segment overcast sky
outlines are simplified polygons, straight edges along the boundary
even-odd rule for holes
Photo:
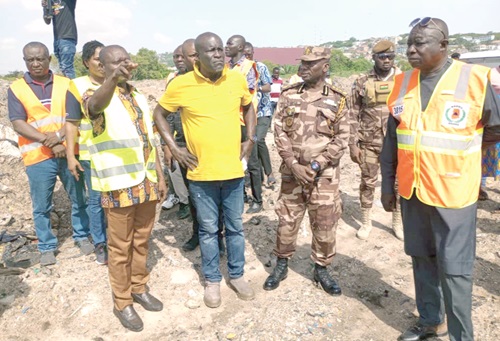
[[[380,1],[370,0],[349,0],[345,1],[319,0],[298,1],[256,0],[246,2],[221,0],[186,0],[182,1],[158,0],[78,0],[76,11],[79,39],[77,50],[87,41],[96,39],[105,44],[120,44],[134,54],[141,46],[160,52],[171,51],[185,40],[206,31],[211,31],[220,35],[224,42],[233,34],[241,34],[256,47],[287,47],[301,45],[314,45],[329,41],[347,39],[351,37],[363,38],[391,36],[409,32],[408,24],[415,18],[429,16],[441,18],[448,23],[451,34],[458,33],[500,31],[500,0],[467,1],[463,0],[423,0],[419,1],[391,0]],[[52,27],[43,22],[41,0],[0,0],[0,12],[2,16],[0,23],[0,74],[15,70],[26,70],[22,58],[22,48],[28,41],[42,41],[53,51]]]

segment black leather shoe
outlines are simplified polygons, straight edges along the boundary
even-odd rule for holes
[[[424,340],[430,337],[440,337],[448,335],[446,323],[442,323],[436,326],[424,326],[418,322],[417,324],[413,326],[406,331],[401,335],[399,336],[398,341],[413,341]]]
[[[182,247],[183,250],[186,251],[192,251],[196,249],[198,247],[199,243],[199,238],[197,234],[195,235],[193,235]]]
[[[137,332],[142,331],[144,326],[143,322],[135,310],[132,304],[120,311],[115,308],[113,310],[114,315],[116,316],[124,327],[132,331]]]
[[[222,237],[218,237],[218,241],[219,255],[220,257],[224,257],[226,252],[226,248],[224,242],[224,238]]]
[[[341,295],[341,288],[336,282],[330,275],[326,267],[324,266],[320,266],[319,264],[315,264],[314,275],[314,281],[320,284],[324,291],[333,296],[337,296]]]
[[[280,282],[287,278],[288,268],[288,259],[286,258],[278,258],[276,266],[271,274],[266,280],[263,286],[264,290],[270,291],[275,289],[279,287]]]
[[[179,209],[176,215],[177,217],[177,219],[182,220],[187,218],[191,216],[189,204],[185,204],[181,203],[180,202]]]
[[[257,213],[261,211],[262,211],[262,204],[256,203],[258,202],[253,202],[250,207],[246,212],[248,214],[252,214]]]
[[[136,294],[132,293],[132,297],[134,301],[140,304],[145,309],[149,311],[160,311],[163,309],[163,305],[161,301],[160,301],[149,293],[146,292],[141,294]]]

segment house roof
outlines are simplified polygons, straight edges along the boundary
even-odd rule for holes
[[[298,65],[299,63],[298,58],[303,54],[304,48],[300,47],[288,48],[260,48],[254,47],[254,59],[260,61],[268,61],[280,65]]]

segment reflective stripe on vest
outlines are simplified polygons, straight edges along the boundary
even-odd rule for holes
[[[138,148],[142,146],[141,142],[137,139],[128,139],[124,140],[119,140],[105,141],[98,143],[90,145],[88,149],[91,154],[95,154],[101,152],[109,150],[119,149],[132,148]]]
[[[153,124],[147,101],[143,95],[134,91],[133,95],[143,113],[143,119],[147,130],[148,140],[152,147],[148,160],[145,163],[143,144],[135,126],[131,120],[129,113],[116,93],[112,97],[110,104],[104,111],[106,127],[103,133],[90,139],[88,145],[91,158],[91,180],[93,189],[102,192],[128,188],[140,184],[146,177],[153,182],[157,182],[156,163],[156,149],[153,140]]]
[[[38,130],[40,128],[53,124],[61,125],[61,126],[65,123],[65,119],[63,117],[59,116],[55,116],[51,117],[48,117],[29,122],[29,124],[33,127]]]
[[[62,128],[65,121],[66,107],[66,94],[70,80],[64,77],[53,75],[53,82],[51,98],[51,109],[50,111],[42,104],[33,91],[23,78],[17,80],[12,83],[10,87],[12,91],[17,98],[24,106],[27,116],[27,123],[33,127],[38,131],[44,134],[57,132]],[[51,149],[38,142],[19,136],[18,141],[19,148],[22,154],[23,160],[26,167],[54,157]]]
[[[86,118],[82,118],[80,122],[79,131],[79,137],[78,141],[79,147],[79,160],[90,160],[90,155],[89,150],[87,145],[87,141],[92,137],[92,126],[90,121]],[[70,84],[70,90],[78,101],[82,104],[82,96],[87,90],[91,89],[96,90],[99,86],[95,84],[91,81],[89,76],[84,76],[72,80]],[[81,106],[82,114],[84,111],[83,106]]]
[[[421,111],[420,95],[419,70],[410,71],[396,77],[396,84],[388,100],[388,105],[392,115],[400,122],[396,130],[398,146],[398,165],[397,169],[398,189],[401,196],[408,199],[415,193],[422,202],[433,206],[451,208],[459,208],[467,206],[477,201],[477,195],[481,174],[481,149],[483,133],[481,118],[489,70],[484,67],[454,61],[438,82],[425,111]]]
[[[80,131],[85,130],[85,131],[90,130],[91,132],[92,128],[92,125],[87,121],[89,120],[82,120],[82,122],[80,124]]]
[[[22,154],[30,152],[42,147],[43,145],[42,143],[36,142],[32,142],[32,143],[21,145],[23,146],[19,146],[19,148]]]

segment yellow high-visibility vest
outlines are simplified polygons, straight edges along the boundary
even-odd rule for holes
[[[135,90],[131,95],[135,98],[143,115],[143,119],[147,129],[148,141],[152,149],[146,163],[144,159],[144,153],[142,140],[123,103],[115,92],[109,105],[104,111],[105,129],[103,133],[90,139],[88,144],[91,160],[91,183],[94,190],[103,192],[127,188],[140,184],[146,177],[153,182],[158,182],[156,170],[156,145],[153,139],[153,119],[146,98]]]
[[[87,143],[92,137],[92,126],[90,120],[83,116],[80,122],[79,131],[79,137],[78,141],[79,147],[79,160],[90,160],[90,154],[88,148]],[[69,87],[69,90],[82,105],[82,96],[87,90],[91,89],[95,90],[100,86],[95,84],[90,80],[89,76],[84,76],[71,80]],[[81,106],[82,113],[84,112]]]

